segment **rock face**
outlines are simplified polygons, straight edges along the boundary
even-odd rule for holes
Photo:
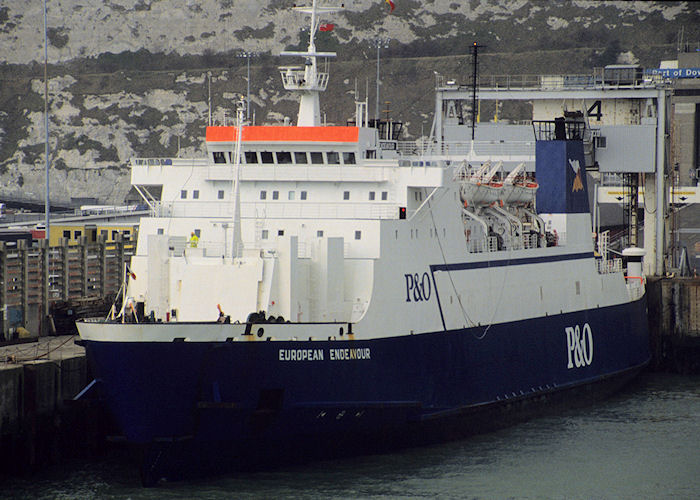
[[[295,119],[296,98],[282,89],[276,66],[300,62],[276,57],[283,48],[305,48],[304,17],[290,9],[292,1],[250,0],[114,0],[103,2],[63,0],[48,2],[49,116],[52,201],[66,203],[77,197],[95,197],[103,203],[122,203],[129,189],[129,159],[137,156],[201,156],[204,131],[210,114],[218,124],[232,118],[236,96],[247,91],[247,59],[234,57],[239,50],[257,52],[251,61],[251,98],[256,124]],[[546,73],[589,73],[593,66],[625,61],[655,67],[660,59],[674,58],[680,28],[686,40],[700,40],[700,12],[696,4],[687,2],[531,2],[523,0],[424,0],[396,0],[392,14],[383,0],[345,1],[346,11],[333,16],[334,31],[317,34],[318,47],[338,52],[338,61],[331,64],[331,84],[321,103],[328,122],[343,124],[353,113],[356,88],[362,100],[368,93],[371,115],[375,107],[376,36],[390,38],[388,48],[381,47],[381,107],[406,123],[410,138],[429,132],[432,118],[434,71],[466,82],[470,70],[469,47],[474,40],[485,46],[480,66],[481,74]],[[42,199],[44,182],[43,29],[42,1],[0,3],[0,198]]]

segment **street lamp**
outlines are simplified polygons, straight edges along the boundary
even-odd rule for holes
[[[250,59],[257,56],[258,54],[257,52],[245,51],[237,53],[236,57],[241,58],[245,58],[247,62],[247,83],[246,106],[246,121],[249,122],[250,112]]]
[[[43,333],[48,333],[49,301],[49,286],[50,246],[50,181],[49,134],[48,95],[48,78],[47,74],[48,58],[48,41],[47,34],[48,30],[47,13],[47,1],[43,0],[44,29],[44,110],[45,132],[45,239],[44,284],[44,318],[47,320],[41,323],[43,328],[44,324],[48,329]]]
[[[378,123],[379,117],[379,104],[380,102],[379,97],[380,93],[379,89],[380,83],[380,48],[388,48],[389,46],[390,38],[386,37],[377,37],[372,41],[372,45],[376,48],[377,52],[376,77],[376,98],[375,119]]]

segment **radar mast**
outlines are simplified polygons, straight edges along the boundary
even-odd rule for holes
[[[323,71],[319,70],[318,57],[329,58],[337,56],[335,52],[317,52],[315,45],[315,36],[321,24],[321,16],[337,12],[343,10],[343,6],[317,5],[320,0],[314,0],[310,6],[295,6],[294,10],[310,15],[309,42],[307,52],[287,51],[282,51],[281,56],[295,56],[304,58],[304,66],[283,66],[279,68],[285,90],[298,91],[301,95],[297,122],[297,126],[321,126],[321,121],[319,98],[319,94],[326,90],[329,75],[327,59]]]

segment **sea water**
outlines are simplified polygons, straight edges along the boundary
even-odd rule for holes
[[[700,378],[661,374],[644,374],[621,392],[606,401],[585,408],[543,417],[496,432],[457,442],[388,454],[289,466],[274,471],[237,473],[199,480],[161,483],[157,488],[142,489],[135,465],[118,453],[95,461],[79,460],[56,466],[26,478],[0,480],[0,498],[91,499],[257,499],[295,498],[300,499],[407,499],[438,498],[442,499],[499,498],[587,499],[700,498]]]

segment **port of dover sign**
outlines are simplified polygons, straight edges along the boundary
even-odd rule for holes
[[[666,78],[700,78],[700,68],[654,68],[645,70],[645,74],[660,75]]]

